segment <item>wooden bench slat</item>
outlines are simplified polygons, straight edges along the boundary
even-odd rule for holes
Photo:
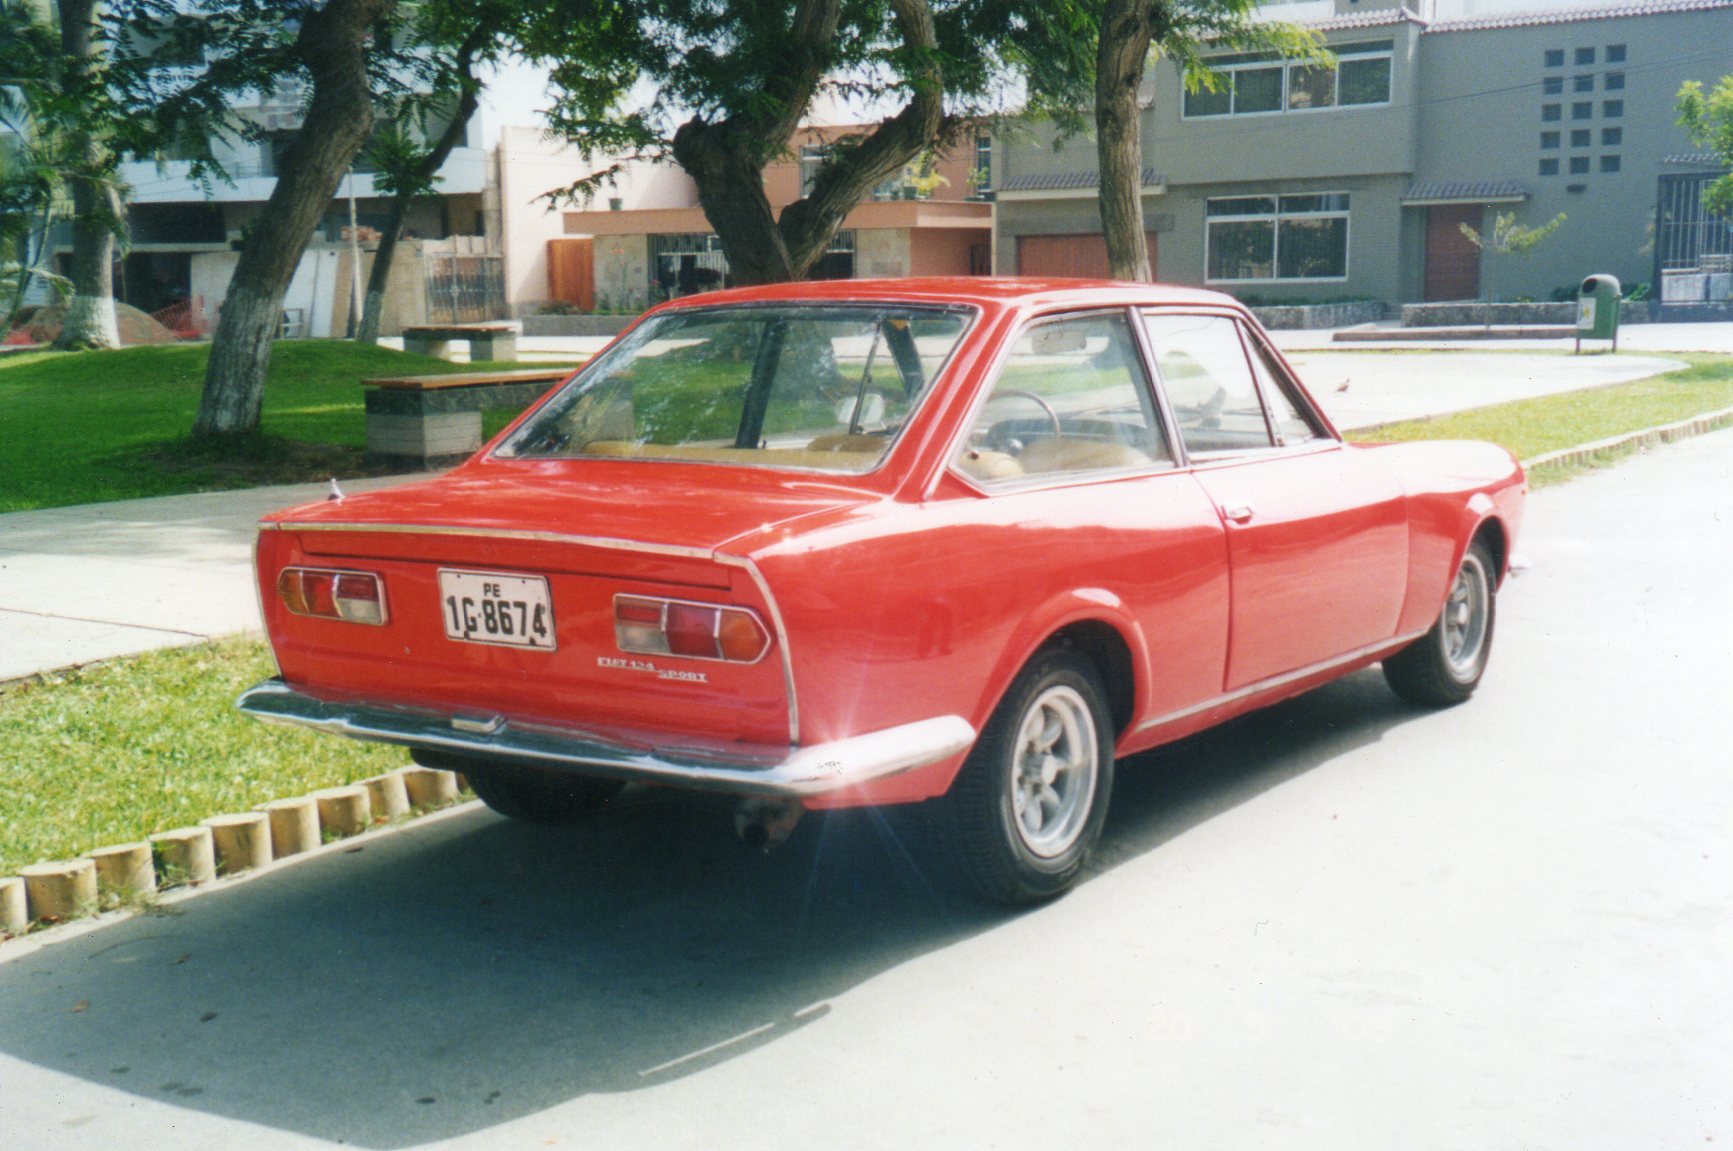
[[[510,323],[477,323],[473,324],[439,325],[406,325],[403,330],[404,334],[429,335],[452,334],[456,339],[476,334],[503,333],[516,333],[517,326]]]
[[[512,370],[493,372],[438,374],[433,375],[372,378],[361,380],[363,386],[400,390],[431,390],[460,387],[472,387],[546,380],[552,382],[563,380],[576,369],[569,367],[549,369]]]

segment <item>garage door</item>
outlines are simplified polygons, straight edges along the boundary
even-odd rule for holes
[[[1080,234],[1018,236],[1017,241],[1017,270],[1020,275],[1029,276],[1109,278],[1109,265],[1104,237],[1099,233]],[[1145,233],[1152,274],[1157,271],[1157,236],[1153,233]]]

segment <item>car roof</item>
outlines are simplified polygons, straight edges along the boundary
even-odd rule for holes
[[[1088,279],[954,276],[887,279],[859,279],[791,282],[714,291],[682,298],[671,305],[679,307],[791,301],[898,301],[914,303],[945,303],[995,307],[1016,306],[1043,307],[1055,305],[1092,306],[1136,304],[1237,305],[1237,301],[1222,293],[1171,285]]]

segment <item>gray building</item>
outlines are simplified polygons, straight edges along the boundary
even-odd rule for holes
[[[1733,0],[1653,0],[1616,7],[1575,5],[1521,13],[1506,0],[1436,0],[1418,12],[1390,0],[1330,0],[1324,3],[1270,5],[1265,15],[1317,29],[1335,56],[1334,63],[1307,63],[1247,52],[1215,56],[1221,90],[1187,93],[1172,62],[1157,60],[1144,80],[1144,209],[1158,279],[1212,287],[1267,302],[1371,298],[1394,302],[1494,297],[1546,299],[1592,272],[1610,272],[1629,285],[1653,279],[1657,183],[1695,149],[1675,120],[1675,93],[1690,78],[1710,83],[1733,71]],[[995,148],[998,270],[1026,274],[1103,275],[1094,139],[1055,140],[1050,128],[1033,124],[1005,134]],[[1566,215],[1558,231],[1526,256],[1482,254],[1462,235],[1461,223],[1488,232],[1499,212],[1532,226]]]

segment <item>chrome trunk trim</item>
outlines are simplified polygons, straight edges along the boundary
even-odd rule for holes
[[[237,702],[238,709],[263,721],[298,726],[360,739],[575,770],[584,773],[745,795],[799,799],[841,790],[937,763],[968,749],[977,737],[973,726],[959,716],[942,716],[818,745],[789,748],[698,749],[633,745],[579,730],[505,720],[485,733],[480,724],[457,726],[451,714],[387,704],[322,700],[272,678],[245,692]]]

